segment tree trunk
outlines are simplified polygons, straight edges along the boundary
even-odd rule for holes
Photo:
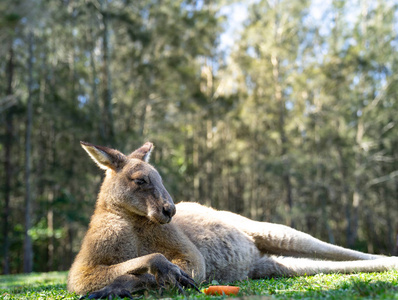
[[[362,118],[358,118],[358,122],[356,138],[356,145],[355,164],[355,168],[354,172],[355,176],[355,184],[352,203],[351,224],[350,233],[348,239],[348,246],[352,248],[355,244],[358,236],[359,209],[361,204],[362,196],[360,191],[361,187],[361,175],[358,171],[360,170],[362,162],[361,155],[361,145],[364,133],[364,126]]]
[[[5,173],[4,192],[5,196],[4,215],[4,221],[3,230],[4,238],[3,255],[4,259],[3,264],[3,274],[10,274],[9,255],[9,248],[10,244],[9,237],[9,225],[10,209],[9,205],[10,203],[11,189],[12,167],[12,149],[14,130],[13,121],[14,107],[11,107],[6,115],[5,120],[6,125],[5,142],[5,158],[4,163]],[[14,60],[13,39],[11,39],[9,49],[9,56],[7,64],[7,72],[8,78],[6,94],[9,96],[13,94],[13,87],[12,87],[14,71]]]
[[[148,94],[150,93],[145,93],[144,102],[142,109],[141,115],[140,116],[140,120],[139,135],[142,137],[144,137],[147,131],[146,128],[147,123],[147,119],[148,115],[152,108],[149,102],[149,98]]]
[[[98,92],[98,81],[97,83],[98,77],[97,70],[95,60],[95,56],[94,52],[95,48],[95,37],[91,26],[88,33],[87,32],[87,37],[89,41],[90,53],[90,61],[92,80],[92,95],[94,103],[93,108],[94,108],[93,117],[94,115],[95,124],[98,128],[98,133],[100,138],[102,142],[105,142],[105,132],[104,125],[103,121],[99,112],[101,111],[100,102]]]
[[[48,195],[48,201],[47,222],[47,229],[49,234],[48,236],[47,255],[48,253],[47,270],[49,271],[53,271],[54,269],[54,213],[53,209],[54,191],[53,193],[52,189]]]
[[[338,166],[340,170],[341,176],[341,187],[342,185],[341,194],[341,202],[344,207],[346,223],[346,230],[345,228],[346,236],[346,243],[348,246],[348,241],[350,236],[351,224],[351,203],[349,203],[349,190],[347,185],[348,175],[346,174],[345,167],[345,162],[342,150],[340,146],[338,144],[337,148],[338,158]]]
[[[397,256],[398,254],[398,226],[397,224],[395,235],[395,244],[394,248],[393,255]]]
[[[199,167],[200,159],[200,147],[199,145],[200,139],[198,138],[199,134],[199,128],[193,128],[193,132],[192,136],[193,146],[192,145],[193,151],[192,155],[193,175],[193,195],[194,201],[198,202],[203,203],[201,198],[200,197],[200,165]],[[198,121],[193,118],[193,124],[194,124],[198,123]]]
[[[355,184],[352,203],[352,224],[349,238],[348,243],[349,247],[353,247],[355,245],[358,235],[359,209],[361,206],[362,197],[361,192],[361,178],[362,174],[359,171],[361,167],[362,163],[361,145],[362,143],[365,130],[364,117],[359,116],[357,120],[358,124],[357,127],[356,138],[355,167],[354,174],[355,180]],[[367,22],[368,6],[365,0],[361,7],[361,24],[362,37],[363,39],[361,43],[364,50],[366,48],[367,40]],[[364,88],[367,84],[363,75],[361,75],[360,82],[360,89]],[[363,99],[360,99],[362,103],[367,97],[363,94]],[[364,109],[360,105],[359,109]]]
[[[213,120],[206,120],[206,153],[207,153],[205,166],[206,172],[206,188],[207,202],[211,207],[220,208],[218,198],[214,196],[214,155],[213,151],[214,145]],[[211,116],[212,119],[212,113]]]
[[[281,145],[281,154],[283,166],[283,173],[282,178],[286,191],[285,209],[286,211],[286,224],[294,228],[294,222],[292,216],[293,201],[292,194],[292,190],[290,174],[290,164],[287,157],[288,149],[288,142],[285,130],[285,112],[286,114],[285,101],[283,95],[283,91],[281,83],[280,66],[280,59],[278,56],[277,50],[281,43],[281,37],[284,31],[283,25],[281,25],[280,18],[280,2],[276,0],[274,10],[275,10],[274,21],[274,42],[277,47],[272,53],[271,56],[272,69],[274,89],[274,97],[279,109],[279,125],[278,123]]]
[[[292,206],[293,208],[292,190],[290,174],[290,170],[289,162],[287,156],[288,151],[287,138],[285,130],[285,102],[283,98],[282,89],[280,82],[279,59],[276,54],[273,54],[271,60],[273,66],[274,92],[274,97],[279,107],[279,131],[281,143],[281,155],[283,163],[283,172],[282,179],[285,186],[286,192],[286,198],[285,202],[286,212],[286,224],[294,228],[294,222],[292,218]],[[274,38],[277,39],[277,37]]]
[[[101,0],[101,7],[103,26],[103,75],[104,95],[104,99],[105,119],[107,139],[109,143],[113,143],[114,137],[114,125],[113,116],[112,93],[111,75],[110,66],[109,43],[108,17],[107,8],[107,0]]]
[[[33,268],[33,250],[31,238],[29,234],[29,231],[31,227],[31,213],[32,215],[31,202],[32,202],[31,197],[30,182],[31,144],[32,112],[33,75],[33,33],[31,32],[28,37],[29,41],[28,75],[28,92],[27,115],[26,131],[25,152],[25,227],[24,236],[25,234],[24,243],[24,272],[28,273],[32,272]]]

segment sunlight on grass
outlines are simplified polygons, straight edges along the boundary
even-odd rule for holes
[[[242,289],[238,294],[238,298],[246,300],[291,299],[358,299],[362,298],[371,299],[398,299],[398,271],[390,271],[381,273],[361,273],[350,275],[331,274],[329,275],[318,275],[307,277],[262,279],[263,280],[248,280],[234,283]],[[19,299],[78,299],[79,296],[66,292],[66,286],[67,272],[51,272],[49,273],[36,273],[28,275],[18,275],[0,276],[0,299],[10,300]],[[179,295],[174,291],[165,292],[162,298],[183,299],[222,299],[227,298],[222,296],[208,296],[189,290],[185,295]],[[159,295],[156,292],[152,291],[137,296],[141,299],[159,299]],[[208,285],[202,285],[201,290]]]
[[[9,288],[20,286],[31,285],[29,286],[48,284],[65,284],[67,279],[67,272],[49,272],[47,273],[34,273],[27,275],[26,274],[8,275],[1,276],[0,289]]]

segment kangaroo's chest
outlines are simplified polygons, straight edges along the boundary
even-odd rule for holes
[[[135,255],[138,257],[154,253],[160,253],[170,260],[179,255],[181,251],[178,246],[179,243],[174,243],[173,231],[166,225],[156,226],[148,226],[145,230],[141,227],[137,228],[133,228],[133,231],[135,243]]]

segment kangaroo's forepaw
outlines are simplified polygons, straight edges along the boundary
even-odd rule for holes
[[[86,296],[83,296],[79,299],[112,299],[117,297],[133,299],[133,298],[130,292],[125,289],[118,289],[107,286],[97,291],[91,293]]]
[[[155,276],[158,283],[162,291],[167,285],[177,288],[180,294],[185,294],[183,288],[191,288],[195,290],[201,292],[196,285],[195,281],[186,273],[177,266],[169,262],[158,269]]]

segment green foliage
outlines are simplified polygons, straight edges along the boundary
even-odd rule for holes
[[[398,179],[398,114],[397,5],[392,1],[336,1],[321,7],[314,1],[255,1],[251,4],[220,1],[150,1],[92,0],[58,1],[38,0],[22,1],[5,0],[0,3],[0,90],[0,199],[10,199],[7,222],[0,222],[0,259],[4,261],[7,246],[4,231],[8,232],[10,273],[21,272],[24,234],[25,162],[25,141],[28,88],[28,33],[33,32],[33,118],[31,150],[32,229],[35,271],[67,270],[76,254],[93,210],[102,175],[80,147],[79,140],[115,147],[127,153],[150,139],[156,146],[152,159],[175,202],[194,201],[239,213],[253,219],[288,224],[324,240],[364,251],[391,254],[396,250]],[[218,49],[221,35],[230,25],[224,12],[235,5],[248,11],[240,32],[234,33],[235,45],[224,54]],[[2,200],[0,207],[5,218],[6,202]],[[5,170],[8,162],[12,171]],[[10,187],[4,184],[9,177]]]
[[[364,273],[360,273],[352,275],[341,275],[337,274],[325,275],[319,275],[307,277],[287,278],[266,279],[260,280],[247,280],[232,284],[241,287],[238,296],[251,299],[343,299],[394,299],[398,297],[398,271],[388,271],[390,272],[368,274]],[[66,272],[52,272],[50,273],[38,273],[27,275],[0,276],[0,294],[5,300],[20,299],[78,299],[79,296],[66,292]],[[221,296],[207,296],[188,289],[185,296],[177,294],[177,291],[166,291],[163,297],[175,299],[223,299],[228,298]],[[159,295],[152,291],[136,295],[140,299],[158,299]],[[205,289],[208,285],[202,285],[200,289]]]

